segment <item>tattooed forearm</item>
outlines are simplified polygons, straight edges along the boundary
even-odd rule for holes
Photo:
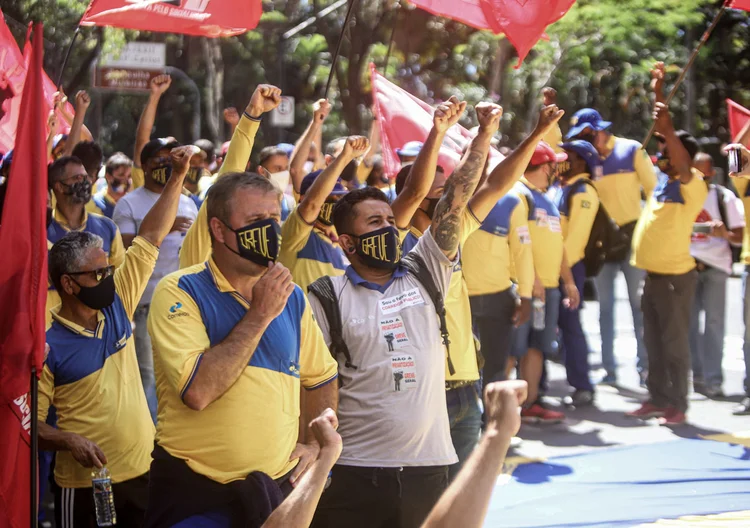
[[[446,182],[443,195],[436,208],[432,224],[433,235],[439,247],[449,258],[453,258],[458,249],[462,214],[478,183],[484,168],[487,152],[475,138],[470,149],[454,172]]]

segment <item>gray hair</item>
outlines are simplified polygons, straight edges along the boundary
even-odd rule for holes
[[[337,156],[337,151],[343,150],[343,145],[347,139],[346,137],[339,137],[329,142],[326,148],[325,154],[331,156]]]
[[[86,254],[91,249],[103,247],[103,240],[100,236],[84,231],[74,231],[67,234],[53,245],[49,252],[48,259],[48,270],[50,279],[58,292],[62,291],[61,280],[62,275],[73,272],[81,271],[86,265]]]
[[[227,225],[232,212],[230,203],[236,192],[241,189],[254,189],[266,193],[274,193],[280,201],[282,197],[282,192],[277,188],[273,182],[256,173],[245,172],[227,173],[220,178],[209,188],[206,201],[207,217],[209,223],[214,216]]]

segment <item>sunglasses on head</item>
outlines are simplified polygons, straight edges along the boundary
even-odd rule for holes
[[[79,275],[89,274],[93,274],[97,282],[99,282],[104,279],[114,274],[115,266],[110,265],[105,267],[99,268],[95,270],[72,272],[65,273],[68,275],[74,276]]]

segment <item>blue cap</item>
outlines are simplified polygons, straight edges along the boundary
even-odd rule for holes
[[[294,150],[294,145],[287,143],[281,143],[275,146],[277,148],[285,152],[288,157],[292,157],[291,156]]]
[[[13,150],[10,150],[4,155],[0,161],[0,172],[4,169],[9,168],[12,162],[13,152]]]
[[[319,170],[311,173],[304,177],[300,185],[300,195],[304,196],[310,188],[316,179],[324,170]],[[348,193],[347,189],[342,185],[341,180],[338,180],[333,189],[330,195],[343,195]]]
[[[577,154],[586,162],[589,168],[589,173],[593,176],[597,174],[597,169],[602,166],[602,162],[598,152],[590,142],[583,140],[571,140],[560,145],[563,150],[575,152]]]
[[[608,121],[604,121],[597,110],[590,108],[585,108],[576,112],[571,119],[570,122],[571,127],[566,136],[566,139],[570,139],[576,137],[587,128],[591,128],[596,131],[606,130],[613,124]]]
[[[423,143],[419,141],[410,141],[405,144],[401,149],[396,149],[396,152],[399,156],[414,157],[418,156],[420,152],[423,147]]]

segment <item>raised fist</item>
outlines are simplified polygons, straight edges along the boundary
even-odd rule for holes
[[[171,85],[172,80],[170,75],[166,74],[162,74],[152,79],[150,83],[150,91],[153,95],[157,95],[161,96]]]
[[[247,112],[251,117],[258,118],[264,113],[268,112],[278,107],[281,101],[281,90],[273,85],[261,84],[256,89],[252,96],[247,108]]]
[[[457,123],[465,110],[467,102],[460,102],[456,96],[451,96],[449,100],[437,106],[433,118],[433,122],[435,127],[439,132],[444,133],[451,127]]]

